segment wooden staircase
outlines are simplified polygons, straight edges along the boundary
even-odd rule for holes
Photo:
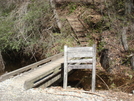
[[[81,22],[78,18],[77,16],[68,16],[70,17],[66,17],[66,18],[68,21],[71,27],[74,32],[74,36],[76,37],[78,43],[82,46],[87,46],[88,44],[88,40],[86,36],[87,31],[83,24]]]

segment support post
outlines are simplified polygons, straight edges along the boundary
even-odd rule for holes
[[[95,87],[96,83],[95,85],[96,81],[96,45],[94,43],[93,48],[94,52],[93,50],[94,53],[93,58],[93,62],[92,75],[92,92],[95,92]]]
[[[67,83],[68,75],[67,62],[67,46],[65,44],[64,49],[64,75],[63,84],[63,88],[66,89],[67,87]]]

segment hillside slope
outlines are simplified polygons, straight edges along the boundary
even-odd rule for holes
[[[53,8],[48,0],[14,0],[10,1],[6,0],[0,0],[0,24],[1,22],[0,30],[0,49],[2,53],[6,66],[5,70],[10,71],[22,67],[31,63],[64,51],[63,47],[66,43],[69,47],[80,46],[89,46],[93,44],[97,44],[97,67],[103,68],[108,75],[111,74],[115,76],[121,77],[127,80],[122,80],[123,84],[118,86],[124,87],[124,91],[131,92],[134,88],[133,81],[134,83],[134,70],[133,72],[134,66],[134,22],[133,3],[130,4],[124,0],[118,0],[120,1],[112,0],[107,1],[105,0],[91,0],[91,2],[59,2],[56,3],[55,8]],[[73,24],[71,24],[67,18],[73,19]],[[57,24],[59,20],[61,23],[61,27]],[[116,79],[111,82],[115,84]]]

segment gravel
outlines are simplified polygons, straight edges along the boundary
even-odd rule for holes
[[[53,87],[42,89],[44,88],[34,88],[27,90],[26,91],[23,87],[24,82],[20,79],[23,75],[19,75],[7,80],[0,82],[0,101],[133,101],[134,97],[132,94],[128,94],[120,92],[106,91],[98,91],[94,93],[93,93],[89,91],[89,92],[82,90],[74,88],[70,88],[70,87],[66,90],[62,89],[62,87]]]

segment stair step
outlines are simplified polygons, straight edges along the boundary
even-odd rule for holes
[[[75,34],[79,37],[86,37],[86,35],[82,32],[78,32]]]
[[[71,21],[78,20],[78,18],[76,17],[66,17],[68,21],[69,20]]]
[[[82,24],[74,23],[70,23],[71,26],[80,27],[84,28],[83,27],[83,25]]]
[[[69,21],[70,24],[75,25],[83,25],[79,22],[81,21]]]
[[[81,25],[75,24],[71,24],[72,27],[76,28],[80,28],[84,29],[85,28]]]
[[[78,26],[77,25],[73,26],[74,28],[79,29],[84,29],[84,27],[82,26]]]
[[[88,44],[88,42],[81,42],[79,43],[83,46],[87,46]]]
[[[85,37],[78,37],[78,40],[81,42],[87,42],[88,39]]]
[[[86,30],[82,28],[75,28],[73,29],[77,32],[75,33],[83,32]]]

